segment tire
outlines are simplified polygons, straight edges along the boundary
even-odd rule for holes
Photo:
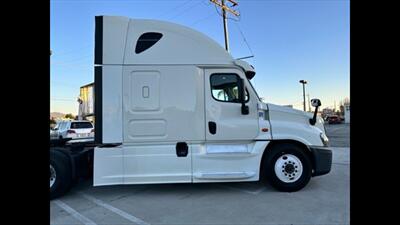
[[[50,152],[50,199],[56,198],[66,193],[70,189],[72,181],[72,170],[69,157],[62,153],[55,150]],[[51,176],[55,173],[55,177]]]
[[[312,166],[311,162],[309,158],[302,148],[298,146],[293,144],[286,143],[284,144],[280,144],[273,146],[269,153],[266,156],[263,161],[263,174],[265,174],[265,180],[269,182],[274,188],[280,191],[289,192],[294,192],[299,190],[306,186],[310,180],[312,173]]]

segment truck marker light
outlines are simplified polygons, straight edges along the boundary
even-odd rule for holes
[[[268,132],[268,128],[262,128],[261,131],[264,132]]]

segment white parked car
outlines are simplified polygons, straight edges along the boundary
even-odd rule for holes
[[[57,139],[73,138],[71,139],[94,137],[94,128],[93,124],[89,121],[83,120],[73,120],[71,121],[59,121],[55,127],[50,135],[52,139]]]

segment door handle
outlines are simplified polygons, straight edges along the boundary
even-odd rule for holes
[[[208,124],[209,128],[209,132],[214,135],[215,133],[216,135],[216,128],[217,130],[216,123],[212,121],[209,121]]]

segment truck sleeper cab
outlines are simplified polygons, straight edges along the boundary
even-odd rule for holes
[[[122,184],[175,183],[232,182],[267,180],[277,189],[283,191],[297,191],[304,187],[309,181],[311,177],[328,173],[331,169],[332,153],[327,147],[329,142],[319,118],[314,125],[310,123],[311,115],[301,111],[262,102],[259,98],[250,81],[255,75],[255,69],[245,61],[233,59],[231,55],[217,43],[201,33],[183,26],[163,21],[135,19],[113,16],[95,16],[95,137],[93,186]]]
[[[95,94],[96,142],[100,145],[94,149],[94,185],[160,183],[215,182],[258,181],[262,173],[277,189],[292,191],[303,188],[312,175],[321,175],[329,172],[331,164],[331,151],[326,148],[326,136],[322,125],[309,123],[310,116],[300,111],[261,102],[250,82],[255,73],[254,69],[246,62],[233,59],[231,55],[215,42],[203,34],[186,27],[164,21],[131,19],[123,17],[100,16],[96,18],[95,43]]]

